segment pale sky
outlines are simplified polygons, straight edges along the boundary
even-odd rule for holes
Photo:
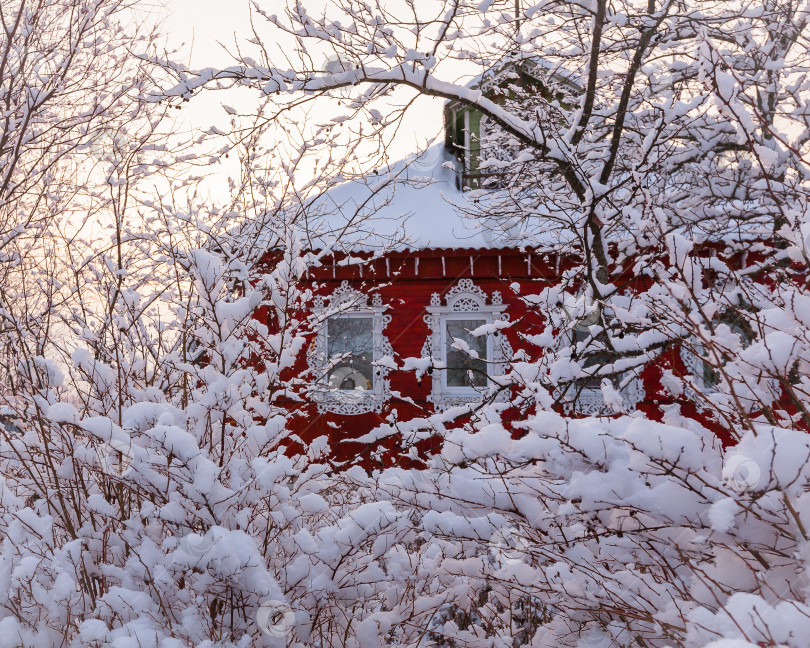
[[[166,16],[164,30],[172,47],[182,47],[190,56],[180,60],[193,68],[230,65],[233,61],[224,50],[222,44],[232,49],[235,41],[243,42],[250,37],[249,0],[164,0],[166,7],[158,12]],[[257,92],[239,90],[198,95],[179,113],[184,123],[193,128],[206,128],[215,123],[223,132],[228,130],[229,118],[220,105],[224,103],[246,112],[258,104],[259,96]],[[390,151],[393,160],[404,158],[429,140],[440,134],[443,120],[442,101],[431,98],[421,98],[414,106],[403,125]],[[262,5],[269,13],[275,9],[282,14],[286,0],[263,0]],[[266,26],[264,19],[257,15],[256,19],[260,34],[277,35],[276,31]],[[311,13],[316,11],[316,5],[322,5],[327,0],[308,0],[307,6]],[[279,61],[280,68],[285,64]]]

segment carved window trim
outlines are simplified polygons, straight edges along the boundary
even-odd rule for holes
[[[587,416],[597,416],[617,413],[605,403],[604,395],[601,387],[578,386],[576,381],[565,385],[564,389],[559,387],[555,388],[552,394],[553,398],[560,401],[565,412],[581,414]],[[647,396],[639,373],[641,369],[625,371],[612,380],[614,388],[618,390],[622,398],[622,408],[627,412],[633,411]],[[560,346],[572,347],[576,344],[575,329],[579,322],[573,323],[566,309],[562,320],[569,320],[569,325],[558,338]]]
[[[355,415],[373,412],[381,412],[390,395],[389,364],[380,362],[383,357],[393,358],[393,349],[384,332],[393,317],[385,312],[389,307],[383,304],[381,296],[376,293],[371,297],[351,287],[348,281],[344,281],[327,299],[320,296],[315,298],[312,310],[319,325],[307,354],[308,365],[315,379],[310,392],[319,412],[346,415]],[[328,356],[328,322],[331,317],[337,316],[358,317],[364,315],[372,317],[372,369],[374,373],[373,387],[369,390],[357,391],[342,390],[331,387],[323,380],[330,368],[330,360]]]
[[[680,356],[685,367],[689,380],[685,381],[684,394],[689,400],[693,400],[698,408],[702,409],[702,396],[717,392],[717,385],[706,381],[704,377],[706,360],[700,352],[705,350],[703,345],[695,340],[691,340],[691,345],[681,341],[680,348]]]
[[[680,342],[679,354],[686,370],[683,395],[694,404],[698,411],[702,411],[706,407],[708,397],[720,392],[719,382],[710,382],[706,380],[706,366],[710,367],[705,346],[698,336],[693,333]],[[716,319],[715,324],[724,323],[732,328],[741,338],[743,349],[756,341],[756,333],[746,333],[733,324],[733,311],[740,308],[751,309],[750,305],[741,302],[732,309],[724,308]],[[767,378],[764,382],[765,388],[776,394],[780,394],[780,387],[778,381],[772,378]],[[740,402],[755,406],[757,401],[748,399],[738,393],[737,397]]]
[[[513,358],[512,347],[501,330],[487,336],[487,350],[488,376],[486,388],[447,386],[446,355],[446,321],[456,319],[483,319],[487,324],[510,319],[499,291],[493,292],[490,300],[485,292],[469,278],[463,278],[442,297],[439,293],[433,293],[424,319],[430,330],[422,350],[422,358],[430,358],[433,369],[430,394],[427,399],[439,410],[482,402],[498,383],[496,379],[505,374],[508,362]],[[503,389],[495,399],[503,402],[509,395]]]

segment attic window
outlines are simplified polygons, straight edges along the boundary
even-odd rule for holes
[[[501,330],[489,331],[481,335],[474,335],[476,329],[502,321],[508,321],[505,307],[498,292],[493,293],[490,301],[487,295],[469,279],[462,279],[442,298],[438,293],[434,293],[425,320],[432,330],[422,350],[423,357],[430,358],[434,367],[430,400],[440,409],[461,405],[479,403],[495,391],[499,377],[505,373],[506,363],[512,356],[512,349]],[[504,391],[497,393],[499,399],[507,397]]]
[[[313,309],[315,318],[316,334],[307,356],[310,369],[315,379],[311,389],[312,398],[318,405],[319,411],[350,415],[381,411],[390,394],[390,386],[387,377],[393,350],[384,332],[391,319],[385,312],[387,308],[377,293],[371,298],[350,286],[345,280],[329,298],[317,297]]]

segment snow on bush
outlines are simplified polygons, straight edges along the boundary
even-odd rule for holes
[[[420,526],[425,538],[421,553],[441,556],[434,576],[446,585],[443,616],[433,618],[435,637],[447,637],[450,644],[499,645],[568,646],[702,646],[722,637],[763,645],[802,645],[806,625],[807,485],[809,476],[810,441],[804,433],[765,428],[745,436],[739,446],[724,456],[713,434],[659,424],[635,416],[612,420],[569,420],[547,412],[525,422],[526,435],[515,440],[486,428],[448,434],[444,454],[454,461],[436,460],[432,470],[419,474],[391,470],[380,477],[380,488],[390,497],[422,512]],[[739,473],[743,461],[758,467]],[[415,607],[428,607],[426,595]],[[477,436],[486,436],[490,442],[476,443]]]
[[[514,439],[495,424],[446,432],[445,449],[425,470],[390,469],[370,476],[358,468],[334,475],[327,467],[268,448],[261,425],[244,431],[256,443],[238,443],[220,463],[205,446],[198,419],[170,406],[130,407],[125,430],[132,443],[131,463],[123,474],[106,472],[94,462],[91,437],[82,438],[78,428],[104,430],[98,419],[86,427],[56,419],[51,430],[74,438],[73,456],[53,457],[61,488],[47,499],[25,498],[22,480],[8,477],[0,493],[2,584],[7,595],[0,622],[3,646],[136,645],[304,646],[471,645],[591,646],[803,646],[809,621],[806,574],[810,440],[804,433],[762,427],[725,455],[711,432],[655,423],[639,417],[570,420],[548,411],[525,420],[523,437]]]

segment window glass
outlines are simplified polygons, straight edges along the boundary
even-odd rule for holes
[[[485,387],[487,383],[487,336],[473,336],[468,332],[486,324],[486,319],[454,319],[446,321],[446,343],[447,387]],[[472,354],[452,347],[455,341],[466,343]]]
[[[373,358],[373,317],[357,317],[335,316],[327,320],[327,350],[330,368],[326,377],[330,388],[342,390],[370,390],[374,387]]]
[[[587,349],[579,352],[585,358],[582,366],[583,372],[592,376],[578,381],[577,384],[578,389],[601,389],[602,377],[597,375],[602,367],[610,363],[610,354],[606,351],[595,351]],[[591,346],[597,345],[601,336],[599,334],[594,340],[589,326],[576,324],[573,329],[574,344],[578,346],[583,343],[589,342]]]
[[[719,317],[719,322],[728,325],[732,332],[737,335],[743,348],[749,347],[753,342],[756,336],[753,330],[741,314],[733,311],[726,311]],[[709,361],[703,361],[703,380],[706,387],[715,388],[720,384],[720,375]],[[709,353],[704,349],[702,353],[706,357]],[[728,358],[723,357],[726,362]]]

